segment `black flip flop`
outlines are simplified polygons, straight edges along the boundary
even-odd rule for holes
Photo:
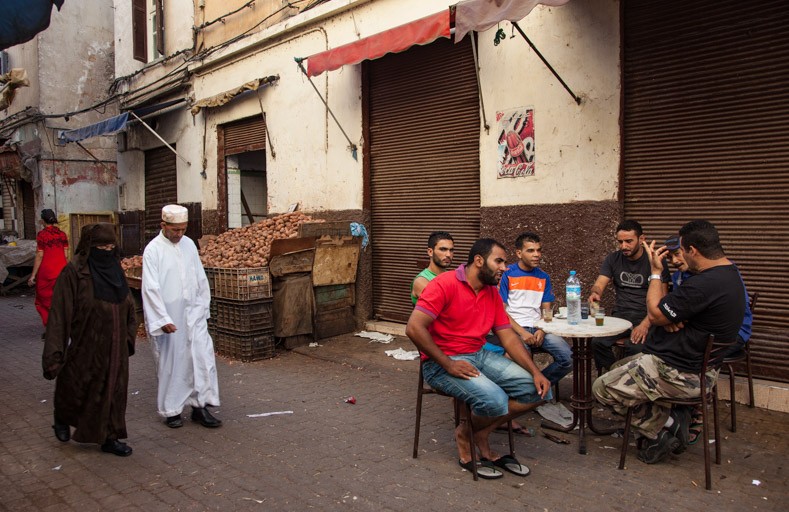
[[[503,473],[497,468],[494,465],[490,460],[479,460],[477,463],[477,474],[479,478],[486,479],[498,479],[503,477]],[[473,464],[471,460],[465,463],[458,459],[459,466],[473,474]]]
[[[525,477],[530,474],[530,470],[527,466],[520,463],[514,456],[509,455],[505,455],[494,461],[487,461],[486,459],[482,459],[483,461],[490,462],[495,466],[518,476]]]

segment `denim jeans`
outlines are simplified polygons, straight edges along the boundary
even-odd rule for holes
[[[520,403],[526,404],[543,401],[536,389],[532,375],[515,362],[496,353],[486,350],[481,350],[471,354],[450,356],[451,359],[467,361],[480,371],[480,376],[469,379],[463,379],[451,376],[439,364],[432,360],[425,361],[423,365],[423,378],[430,386],[469,404],[474,415],[486,417],[497,417],[506,415],[509,410],[508,402],[510,398]],[[544,400],[552,399],[550,391]]]
[[[556,335],[546,333],[541,347],[532,347],[525,344],[524,345],[530,353],[538,352],[544,352],[550,354],[554,361],[542,370],[543,375],[549,380],[552,385],[557,383],[572,370],[572,350],[568,343],[562,338]],[[505,352],[497,337],[493,334],[488,336],[488,341],[482,348],[503,355]],[[524,327],[524,329],[533,334],[538,329],[535,327]]]

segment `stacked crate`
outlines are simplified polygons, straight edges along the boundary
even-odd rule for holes
[[[205,268],[212,294],[209,327],[217,352],[242,361],[253,361],[273,357],[275,353],[275,344],[273,334],[273,307],[271,281],[268,267],[239,269]]]

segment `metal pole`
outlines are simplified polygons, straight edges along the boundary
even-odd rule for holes
[[[545,58],[530,40],[522,30],[516,22],[512,22],[513,27],[516,29],[538,56],[559,81],[571,96],[572,96],[576,103],[580,105],[581,100],[569,87]]]
[[[182,156],[168,143],[152,128],[139,117],[132,111],[129,113],[137,120],[147,129],[159,140],[170,150],[179,158],[183,161],[188,165],[191,166],[191,163]]]
[[[340,124],[338,120],[328,105],[325,99],[321,96],[320,92],[307,73],[303,65],[303,59],[299,58],[295,58],[296,61],[299,67],[306,77],[314,89],[339,128],[349,143],[349,147],[351,150],[354,160],[358,160],[357,155],[358,148],[350,139]]]

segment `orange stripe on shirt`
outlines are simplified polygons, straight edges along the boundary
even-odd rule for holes
[[[520,276],[518,277],[509,277],[509,290],[512,291],[516,290],[529,291],[534,291],[543,293],[545,289],[545,279],[532,276]]]

